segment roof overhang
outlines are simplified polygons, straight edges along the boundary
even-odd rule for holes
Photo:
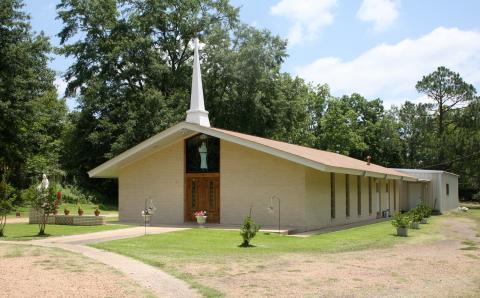
[[[407,181],[418,181],[413,177],[405,175],[392,175],[370,171],[366,171],[348,168],[330,166],[316,161],[252,141],[237,137],[212,128],[186,122],[182,122],[146,140],[106,162],[88,172],[89,177],[96,178],[118,178],[120,169],[132,163],[148,156],[177,141],[185,139],[198,133],[202,133],[208,135],[233,143],[278,157],[284,159],[318,170],[326,172],[331,172],[378,178],[383,179],[399,179]]]

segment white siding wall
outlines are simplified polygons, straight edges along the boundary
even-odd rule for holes
[[[274,200],[275,214],[268,213],[271,198],[274,194],[281,199],[281,217],[282,225],[304,230],[307,224],[305,210],[305,167],[286,160],[228,142],[221,139],[220,186],[221,224],[240,224],[252,206],[254,220],[261,225],[273,227],[277,226],[278,214],[277,201]]]
[[[142,222],[141,211],[144,207],[145,197],[150,196],[154,204],[157,209],[156,213],[152,218],[152,223],[183,223],[184,188],[183,186],[184,180],[183,141],[179,141],[143,159],[121,169],[119,177],[119,220],[127,222]]]

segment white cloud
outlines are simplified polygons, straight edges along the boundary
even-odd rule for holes
[[[321,28],[329,25],[334,21],[333,9],[336,5],[337,0],[282,0],[270,8],[270,12],[271,14],[284,17],[288,19],[293,23],[289,33],[288,38],[291,45],[298,43],[306,39],[311,40],[316,38],[320,29]]]
[[[374,22],[374,31],[384,31],[394,24],[394,23],[398,17],[398,9],[400,5],[399,0],[363,0],[362,4],[357,13],[357,16],[360,20],[368,22]]]
[[[66,88],[67,86],[67,82],[61,77],[57,76],[54,81],[54,84],[57,90],[58,96],[60,97],[64,97]]]
[[[443,65],[460,74],[466,81],[478,86],[480,82],[480,31],[463,31],[456,28],[446,28],[440,27],[417,39],[406,39],[394,45],[382,44],[372,48],[350,61],[344,61],[337,57],[327,57],[321,58],[308,65],[297,68],[296,73],[308,81],[329,84],[334,95],[341,95],[356,92],[370,98],[380,97],[388,104],[398,104],[407,99],[415,99],[420,97],[415,90],[415,83],[425,75],[433,71],[439,66]]]

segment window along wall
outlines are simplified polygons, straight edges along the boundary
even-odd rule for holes
[[[359,176],[348,174],[330,173],[330,218],[338,222],[345,220],[348,222],[355,221],[359,218],[377,217],[377,214],[382,215],[382,211],[389,210],[393,214],[399,209],[398,194],[398,186],[395,180],[391,179]]]
[[[347,173],[345,176],[345,190],[346,196],[345,194],[346,202],[345,206],[346,216],[347,218],[350,217],[350,189],[349,176]]]
[[[330,202],[331,208],[331,219],[335,219],[335,192],[336,194],[335,187],[335,173],[331,173],[330,176],[330,185],[331,193],[330,198],[331,198]]]

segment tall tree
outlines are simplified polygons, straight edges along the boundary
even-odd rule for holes
[[[399,127],[399,135],[401,142],[400,146],[403,164],[402,165],[403,167],[412,168],[424,167],[436,163],[433,150],[435,150],[434,137],[435,124],[433,116],[431,112],[432,108],[432,104],[424,103],[415,104],[411,102],[407,101],[398,108],[394,107],[393,106],[392,111],[397,119]]]
[[[38,34],[33,33],[29,24],[29,16],[22,11],[23,3],[19,0],[6,0],[0,2],[0,159],[1,169],[7,169],[12,173],[11,177],[15,186],[26,186],[30,181],[30,176],[42,171],[49,171],[49,174],[58,174],[58,151],[59,145],[57,141],[61,130],[62,118],[66,112],[65,104],[62,100],[58,100],[54,85],[54,72],[48,68],[48,55],[51,49],[48,39],[42,33]]]
[[[425,76],[415,85],[418,92],[425,94],[435,102],[435,105],[437,117],[437,128],[438,162],[441,163],[445,161],[445,148],[444,144],[446,140],[445,128],[450,123],[448,119],[449,112],[457,108],[466,106],[475,96],[476,91],[473,85],[466,83],[459,74],[454,72],[443,66],[439,66],[437,70]]]

